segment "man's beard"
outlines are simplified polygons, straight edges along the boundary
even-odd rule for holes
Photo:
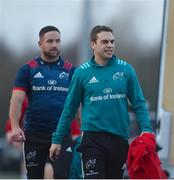
[[[60,51],[58,50],[57,49],[57,53],[52,53],[51,51],[49,52],[43,52],[44,56],[48,59],[54,59],[60,55]]]

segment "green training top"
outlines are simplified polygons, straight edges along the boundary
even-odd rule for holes
[[[132,66],[126,62],[113,56],[108,62],[105,66],[98,65],[93,58],[88,61],[77,68],[72,78],[71,85],[70,83],[69,91],[63,111],[56,130],[53,134],[52,139],[52,143],[56,144],[60,144],[63,138],[68,132],[70,128],[70,124],[74,118],[81,101],[82,105],[82,124],[81,131],[107,132],[112,133],[120,136],[125,139],[128,139],[129,124],[128,105],[128,99],[132,105],[134,111],[138,122],[142,131],[152,132],[151,124],[144,97],[141,89],[135,72]]]

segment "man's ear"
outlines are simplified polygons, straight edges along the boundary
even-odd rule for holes
[[[41,42],[39,40],[38,43],[39,47],[41,44]]]
[[[93,50],[95,43],[94,41],[90,41],[90,45]]]

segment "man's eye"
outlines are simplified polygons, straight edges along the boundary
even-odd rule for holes
[[[109,42],[106,40],[101,41],[105,44],[107,44]]]
[[[50,43],[54,42],[51,40],[46,41],[49,43]]]

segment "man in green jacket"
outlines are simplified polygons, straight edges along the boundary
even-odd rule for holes
[[[61,118],[56,131],[52,134],[52,145],[50,149],[50,158],[53,159],[58,157],[60,151],[62,139],[68,132],[72,121],[81,102],[82,105],[82,124],[81,129],[83,133],[81,144],[78,149],[82,154],[82,158],[84,175],[84,179],[113,178],[122,179],[127,158],[128,146],[129,148],[128,141],[129,136],[128,133],[129,126],[128,103],[128,99],[131,103],[142,132],[152,132],[152,128],[144,97],[135,72],[132,66],[123,60],[119,59],[113,54],[114,52],[115,41],[112,29],[106,26],[96,26],[92,29],[90,38],[94,56],[76,70],[73,76],[69,89],[69,91]]]

